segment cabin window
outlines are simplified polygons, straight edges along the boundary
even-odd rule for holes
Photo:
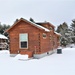
[[[50,30],[52,30],[52,27],[50,27]]]
[[[43,33],[43,38],[46,38],[47,37],[46,33]]]
[[[28,48],[28,34],[26,33],[24,34],[20,34],[20,48]]]

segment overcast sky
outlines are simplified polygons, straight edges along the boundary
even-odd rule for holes
[[[57,26],[63,23],[64,22],[68,22],[66,23],[70,24],[72,19],[75,19],[75,0],[0,0],[0,22],[3,24],[7,24],[12,25],[14,21],[18,18],[21,18],[22,17],[28,20],[29,20],[30,16],[31,17],[37,22],[41,21],[40,22],[48,21],[55,25],[56,26]]]

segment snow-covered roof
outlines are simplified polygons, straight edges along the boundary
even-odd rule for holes
[[[35,24],[47,24],[55,28],[55,26],[49,22],[45,21],[46,22],[38,22]]]
[[[7,37],[1,34],[0,35],[0,39],[9,39]]]
[[[7,32],[12,28],[19,22],[22,20],[27,22],[40,29],[42,29],[46,31],[46,32],[50,32],[50,30],[44,27],[32,22],[27,20],[23,18],[20,18],[18,21],[13,24],[14,25],[10,27],[6,32]]]
[[[56,34],[61,36],[61,34],[56,32],[53,32]]]
[[[40,28],[46,30],[44,31],[50,32],[50,30],[42,26],[37,24],[30,21],[29,22]]]

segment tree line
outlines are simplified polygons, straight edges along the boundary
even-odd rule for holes
[[[64,46],[74,43],[75,43],[75,19],[73,19],[71,25],[70,26],[65,22],[59,25],[58,26],[56,30],[56,32],[60,33],[61,35],[60,40],[60,44]],[[2,34],[8,37],[8,35],[5,31],[12,26],[4,24],[2,24],[0,23],[0,34]],[[30,18],[29,20],[35,23],[34,19]],[[17,18],[15,22],[19,20]]]
[[[57,28],[56,32],[60,33],[61,35],[60,40],[60,44],[64,46],[69,45],[73,43],[75,44],[75,19],[73,19],[71,24],[70,25],[70,26],[65,22],[59,25]]]
[[[2,34],[8,37],[8,35],[5,31],[9,28],[10,28],[10,25],[2,24],[0,22],[0,34]]]

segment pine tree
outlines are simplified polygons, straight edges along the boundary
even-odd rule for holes
[[[3,35],[7,36],[9,35],[5,32],[6,30],[6,29],[10,28],[10,25],[2,24],[0,22],[0,34],[5,34]]]
[[[68,25],[65,21],[64,23],[60,24],[57,29],[57,32],[61,34],[62,36],[61,37],[61,41],[60,39],[61,45],[67,46],[66,45],[70,44],[72,39],[70,38],[71,34],[70,29],[69,31]]]
[[[29,19],[29,20],[34,23],[35,23],[34,19],[32,18]]]
[[[71,24],[71,28],[73,35],[72,37],[71,35],[71,37],[73,41],[74,44],[75,42],[75,19],[73,19]]]
[[[71,28],[74,34],[75,37],[75,19],[72,20]]]
[[[62,35],[62,37],[65,37],[65,33],[68,32],[68,26],[66,22],[65,22],[61,24],[60,24],[57,29],[56,31]]]

